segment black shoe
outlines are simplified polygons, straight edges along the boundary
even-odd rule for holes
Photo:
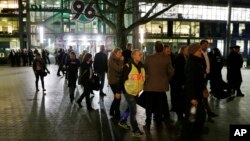
[[[213,112],[208,112],[208,116],[211,117],[217,117],[218,115]]]
[[[96,110],[91,107],[87,107],[88,112],[89,111],[91,111]]]
[[[102,92],[100,92],[100,96],[106,96],[106,94]]]
[[[77,103],[80,109],[81,108],[82,108],[81,102],[79,101],[77,101]]]
[[[143,127],[144,129],[149,131],[150,129],[150,124],[145,124]]]
[[[245,95],[241,93],[237,93],[237,95],[235,96],[240,97],[244,97]]]
[[[115,113],[114,115],[114,112],[111,111],[110,110],[109,115],[114,117]]]
[[[43,89],[43,91],[46,91],[46,89]]]

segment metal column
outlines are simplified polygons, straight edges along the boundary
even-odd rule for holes
[[[24,27],[23,20],[23,7],[22,0],[18,0],[18,4],[19,8],[18,12],[19,14],[19,20],[18,18],[19,22],[19,36],[20,44],[20,48],[24,48],[25,47],[24,44],[24,29],[23,25]]]
[[[224,54],[225,58],[226,58],[229,52],[229,48],[231,43],[231,32],[230,34],[231,30],[231,17],[232,5],[232,1],[230,0],[228,0],[228,14],[227,27],[226,42],[225,46],[224,47]]]
[[[31,48],[31,34],[30,29],[31,29],[30,14],[30,0],[27,0],[26,3],[26,16],[27,14],[26,19],[26,29],[27,41],[27,45],[30,50]]]

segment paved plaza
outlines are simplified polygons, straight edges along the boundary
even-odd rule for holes
[[[150,132],[144,131],[143,127],[145,119],[145,110],[138,106],[138,114],[137,118],[139,123],[139,127],[146,133],[140,138],[134,138],[130,131],[125,130],[117,126],[117,121],[115,121],[108,115],[110,106],[113,99],[113,95],[109,86],[106,83],[104,91],[107,95],[104,99],[100,98],[97,90],[92,97],[92,105],[96,110],[88,112],[86,108],[85,99],[83,101],[83,108],[79,109],[76,103],[70,104],[67,84],[63,76],[60,77],[56,76],[57,66],[53,65],[47,65],[51,73],[45,79],[45,86],[47,90],[44,94],[42,91],[41,84],[39,81],[40,92],[35,92],[35,77],[31,67],[18,67],[0,66],[0,141],[135,141],[177,141],[179,134],[179,125],[176,121],[176,115],[171,113],[172,122],[164,125],[160,128],[156,128],[153,124]],[[223,100],[218,100],[214,98],[210,98],[210,103],[213,109],[219,116],[212,121],[207,121],[204,128],[203,141],[229,141],[229,124],[250,124],[250,98],[249,94],[250,90],[248,86],[250,82],[250,69],[242,69],[243,80],[242,91],[246,96],[242,98],[238,97],[233,97]],[[82,91],[81,86],[77,86],[76,97],[78,98]],[[124,98],[120,108],[125,110],[126,106]],[[223,69],[223,76],[225,81],[226,69]],[[170,98],[168,93],[168,99]]]

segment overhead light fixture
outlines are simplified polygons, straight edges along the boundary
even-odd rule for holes
[[[58,5],[60,4],[60,1],[56,1],[55,4]]]

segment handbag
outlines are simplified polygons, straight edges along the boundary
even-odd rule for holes
[[[137,100],[136,101],[138,105],[144,108],[146,108],[146,95],[144,91],[141,91],[138,95]]]
[[[86,69],[83,73],[84,74],[79,75],[78,80],[78,85],[83,85],[84,79],[85,78],[83,78],[87,71]]]
[[[90,81],[91,82],[91,86],[92,90],[94,90],[98,91],[100,88],[100,84],[101,86],[100,82],[99,77],[95,74],[94,73]]]
[[[40,74],[44,77],[47,76],[47,72],[44,71]]]

